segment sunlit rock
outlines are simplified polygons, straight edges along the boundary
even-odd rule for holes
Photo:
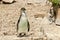
[[[2,0],[3,3],[8,4],[12,3],[16,0]]]

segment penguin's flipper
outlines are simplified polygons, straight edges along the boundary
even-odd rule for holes
[[[18,26],[22,15],[20,15],[20,16],[17,23],[17,33],[18,31]]]
[[[30,25],[28,21],[28,33],[30,29]]]

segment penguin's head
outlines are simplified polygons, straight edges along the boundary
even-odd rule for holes
[[[24,8],[25,7],[21,8],[21,14],[22,16],[26,16],[26,12],[25,14],[26,9]]]
[[[23,8],[21,8],[21,11],[25,11],[26,10],[23,6]]]

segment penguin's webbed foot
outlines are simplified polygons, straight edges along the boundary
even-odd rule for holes
[[[21,33],[17,36],[19,37],[23,37],[26,36],[26,33]]]

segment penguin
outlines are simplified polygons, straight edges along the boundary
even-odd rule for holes
[[[51,24],[55,22],[55,15],[53,10],[53,6],[50,10],[49,17],[50,24]]]
[[[21,8],[21,14],[17,23],[17,28],[18,36],[21,37],[26,36],[26,35],[29,31],[30,27],[27,17],[27,16],[25,12],[26,9],[25,8]]]

